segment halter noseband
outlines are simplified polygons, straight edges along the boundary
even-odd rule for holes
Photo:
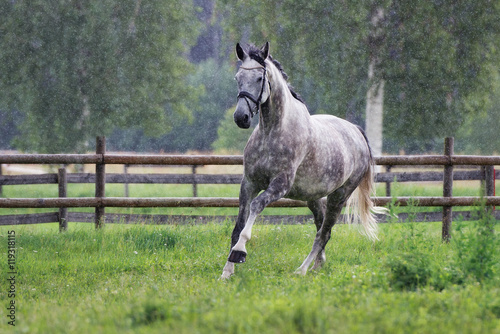
[[[256,115],[259,111],[260,109],[260,104],[262,96],[266,82],[266,66],[246,67],[240,66],[240,69],[247,70],[259,69],[263,69],[262,84],[260,92],[258,97],[257,98],[252,94],[247,91],[240,91],[238,94],[237,99],[241,98],[245,98],[245,100],[249,108],[252,117]],[[256,110],[255,112],[253,108],[250,107],[248,100],[249,99],[257,106]]]

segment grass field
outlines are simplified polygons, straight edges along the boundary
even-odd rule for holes
[[[225,262],[233,222],[195,226],[108,225],[98,231],[85,224],[70,224],[67,232],[58,234],[56,224],[32,226],[0,226],[1,282],[0,287],[1,313],[0,333],[311,333],[500,333],[500,263],[498,233],[491,233],[491,222],[485,218],[477,222],[454,222],[453,241],[448,244],[441,243],[441,224],[385,224],[381,226],[380,241],[372,243],[360,235],[353,226],[337,225],[327,249],[327,263],[322,270],[301,277],[292,274],[309,252],[315,232],[313,225],[283,226],[255,226],[252,239],[247,246],[249,253],[246,264],[237,265],[236,275],[226,282],[218,280]],[[10,285],[7,264],[9,231],[15,231],[15,297],[9,296]],[[15,303],[15,327],[8,325],[8,306],[13,299]]]

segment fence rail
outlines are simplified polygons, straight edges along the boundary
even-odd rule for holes
[[[134,165],[182,165],[186,166],[195,165],[243,165],[243,156],[239,155],[158,155],[106,154],[6,154],[0,156],[0,164],[93,164],[100,163],[105,164]],[[500,156],[456,155],[449,156],[445,155],[408,155],[404,156],[396,155],[387,155],[389,156],[374,157],[374,161],[376,165],[394,166],[427,166],[432,165],[436,166],[451,165],[457,166],[462,165],[477,166],[496,165],[500,165]]]
[[[130,174],[106,173],[106,183],[115,184],[202,184],[240,184],[242,178],[242,174]],[[444,178],[444,172],[393,172],[381,173],[375,176],[375,182],[381,183],[404,182],[442,182]],[[59,183],[57,172],[52,174],[28,175],[0,175],[0,185],[17,185],[40,184],[55,184]],[[475,170],[477,171],[464,171],[454,172],[453,180],[457,181],[478,180],[485,180],[484,172]],[[67,175],[67,183],[95,183],[96,177],[94,173],[72,173]],[[495,171],[496,179],[500,178],[500,171]]]
[[[211,207],[239,207],[239,202],[238,198],[230,197],[183,197],[169,198],[165,197],[155,198],[140,198],[106,197],[99,198],[89,197],[84,198],[78,197],[72,198],[5,198],[0,201],[0,208],[63,208],[86,207],[128,207],[133,208],[156,207],[198,207],[202,208]],[[437,206],[474,206],[483,203],[487,206],[493,206],[500,205],[500,197],[492,196],[477,197],[469,196],[467,197],[398,197],[394,199],[390,197],[378,197],[373,199],[376,206],[383,206],[393,203],[398,206],[422,206],[426,207]],[[307,203],[303,201],[288,199],[281,199],[268,205],[268,207],[285,207],[289,208],[298,207],[307,207]]]
[[[243,175],[237,174],[196,174],[196,166],[209,165],[243,165],[243,156],[215,155],[127,155],[107,154],[105,148],[105,137],[97,137],[96,154],[18,154],[0,155],[0,195],[2,185],[42,184],[59,184],[59,198],[0,198],[0,208],[60,208],[58,213],[0,216],[0,225],[9,224],[8,219],[16,223],[31,223],[59,220],[61,231],[66,228],[68,220],[75,219],[88,221],[88,213],[84,219],[74,213],[68,213],[66,208],[79,207],[94,207],[96,211],[94,215],[94,222],[98,228],[104,220],[106,207],[238,207],[238,198],[129,198],[105,197],[105,183],[151,183],[192,184],[195,195],[197,184],[239,184]],[[388,172],[377,174],[375,182],[385,182],[388,196],[374,198],[376,205],[382,206],[392,202],[400,206],[412,205],[421,206],[443,206],[443,239],[449,239],[449,226],[453,217],[452,206],[474,206],[482,199],[488,206],[500,205],[500,197],[495,197],[495,178],[500,177],[500,173],[494,170],[494,165],[500,165],[500,156],[466,156],[453,154],[453,138],[447,138],[445,142],[445,155],[393,156],[375,157],[375,164],[387,166]],[[61,168],[57,174],[31,175],[1,175],[1,164],[96,164],[96,173],[83,173],[67,174],[65,168]],[[390,196],[390,184],[395,181],[400,182],[436,181],[443,182],[443,197],[399,197],[393,200]],[[106,173],[104,167],[109,164],[129,165],[160,165],[193,166],[193,174],[125,174]],[[485,197],[452,197],[453,180],[483,180],[485,187]],[[94,183],[96,187],[95,197],[81,198],[66,198],[66,188],[68,183]],[[434,171],[418,172],[390,172],[393,166],[444,166],[443,172]],[[271,204],[272,207],[306,207],[306,202],[283,199]],[[481,166],[481,170],[465,171],[454,171],[454,166]],[[108,214],[106,218],[115,221],[117,216]]]

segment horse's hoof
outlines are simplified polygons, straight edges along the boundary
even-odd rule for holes
[[[221,281],[226,281],[233,275],[229,272],[225,271],[224,270],[220,278],[218,279]]]
[[[319,270],[324,266],[325,262],[324,258],[319,259],[321,260],[316,259],[313,266],[311,270],[315,271]]]
[[[229,263],[230,262],[237,263],[244,263],[246,260],[246,253],[242,251],[232,250],[228,258]]]
[[[303,268],[299,268],[293,273],[296,275],[301,276],[305,276],[307,274],[307,270],[301,269]]]

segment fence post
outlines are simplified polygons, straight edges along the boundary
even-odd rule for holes
[[[4,196],[3,195],[3,187],[0,183],[0,197]],[[0,177],[2,174],[2,164],[0,164]]]
[[[62,198],[67,197],[67,174],[66,167],[63,167],[58,169],[58,187],[59,197]],[[63,232],[67,230],[67,226],[68,210],[67,208],[59,208],[59,232]]]
[[[124,192],[125,197],[129,197],[129,192],[128,175],[128,165],[126,164],[124,164],[124,175],[126,175],[126,181],[124,185]]]
[[[454,153],[454,137],[446,137],[445,140],[444,151],[444,155],[448,157],[448,163],[444,167],[443,190],[443,197],[452,197],[453,185],[453,167],[451,157]],[[449,242],[451,237],[452,213],[452,206],[443,206],[442,238],[443,242]]]
[[[386,195],[387,197],[391,197],[391,182],[386,182]],[[387,167],[386,165],[386,172],[389,173],[391,172],[392,166],[388,165]]]
[[[96,154],[101,155],[101,162],[96,164],[95,192],[95,198],[101,198],[105,197],[105,171],[104,156],[106,149],[106,144],[105,137],[96,137]],[[104,219],[105,209],[102,205],[95,208],[95,225],[96,229],[101,228],[104,223]]]
[[[485,193],[484,191],[485,196],[495,196],[495,170],[493,165],[483,166],[484,171]],[[496,208],[496,207],[487,206],[485,209],[487,215],[493,215]],[[493,234],[494,229],[495,228],[491,225],[488,227]]]
[[[192,169],[193,181],[192,185],[193,191],[193,197],[197,197],[197,189],[196,176],[196,171],[197,167],[196,165],[192,165]]]
[[[494,167],[493,165],[489,165],[484,167],[485,183],[485,195],[488,196],[494,196],[495,190],[495,174]]]
[[[495,166],[492,165],[491,168],[492,177],[491,178],[491,189],[492,193],[488,196],[496,196],[496,173]],[[496,209],[496,206],[493,206],[493,211],[497,210]]]

